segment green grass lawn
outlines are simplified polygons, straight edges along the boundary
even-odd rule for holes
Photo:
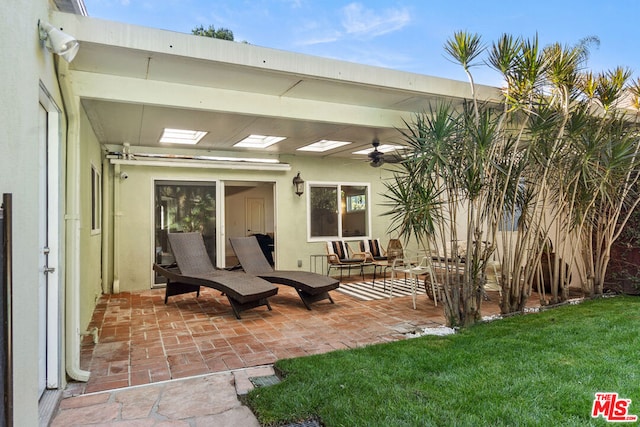
[[[300,358],[277,361],[276,368],[284,373],[284,381],[274,386],[254,389],[249,395],[247,402],[263,425],[275,425],[317,417],[327,426],[527,426],[565,426],[608,425],[603,418],[590,418],[595,392],[617,392],[620,398],[632,399],[629,414],[640,415],[640,297],[607,298],[477,325],[454,335],[442,337],[430,336]]]

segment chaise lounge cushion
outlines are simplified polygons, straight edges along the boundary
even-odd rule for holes
[[[153,269],[171,281],[193,285],[210,287],[220,291],[242,304],[276,295],[278,289],[266,280],[240,272],[228,272],[222,270],[210,273],[202,273],[187,275],[182,273],[180,269],[176,268],[167,268],[156,264]]]
[[[260,250],[259,245],[255,237],[237,237],[229,239],[236,255],[243,269],[246,273],[260,277],[270,282],[284,285],[291,286],[304,293],[313,296],[324,294],[339,287],[339,281],[333,278],[311,272],[288,270],[274,270],[262,254]]]
[[[297,288],[311,295],[314,295],[333,290],[339,287],[339,281],[333,278],[315,273],[302,271],[288,270],[278,270],[259,274],[258,276],[272,283],[277,283]]]
[[[225,294],[230,303],[237,318],[240,318],[239,312],[265,304],[271,310],[267,298],[277,294],[278,289],[266,280],[241,272],[231,272],[216,269],[211,263],[205,248],[201,233],[170,233],[168,236],[172,251],[176,261],[177,267],[171,268],[154,264],[154,270],[168,279],[165,297],[165,304],[168,296],[195,291],[199,292],[199,286],[205,286],[218,290]]]

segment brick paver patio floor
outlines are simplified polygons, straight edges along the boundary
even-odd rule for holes
[[[235,318],[226,298],[217,291],[203,287],[197,299],[195,293],[171,297],[168,304],[164,305],[164,289],[101,296],[88,329],[99,328],[99,343],[94,343],[91,336],[84,336],[81,351],[81,368],[91,372],[90,380],[78,392],[87,393],[235,369],[270,364],[277,360],[404,339],[405,333],[417,328],[444,325],[443,310],[424,295],[419,295],[416,310],[412,309],[411,296],[371,301],[362,301],[335,291],[331,292],[335,305],[326,300],[313,304],[311,312],[306,309],[293,288],[280,285],[278,294],[270,299],[272,311],[262,307],[243,312],[241,321]],[[483,315],[498,314],[498,294],[483,305]]]

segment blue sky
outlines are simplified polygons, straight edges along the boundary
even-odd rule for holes
[[[600,38],[600,47],[592,47],[589,67],[596,73],[619,65],[631,68],[635,78],[640,77],[640,37],[639,32],[640,0],[594,1],[557,0],[519,1],[437,0],[358,1],[264,0],[245,1],[209,0],[85,0],[89,16],[185,33],[200,25],[226,28],[232,30],[236,41],[246,41],[254,45],[302,53],[429,75],[466,80],[466,76],[458,65],[451,63],[444,55],[443,44],[455,31],[466,30],[480,34],[487,45],[504,33],[531,38],[537,33],[543,45],[555,42],[572,45],[588,35]],[[479,67],[473,71],[478,83],[500,85],[500,76],[486,67]]]

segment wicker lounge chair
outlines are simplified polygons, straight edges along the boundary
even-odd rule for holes
[[[154,264],[153,269],[168,280],[165,295],[165,305],[169,296],[192,292],[196,292],[199,297],[200,286],[205,286],[221,291],[227,298],[237,319],[240,319],[240,312],[252,308],[264,305],[271,311],[271,307],[267,298],[277,294],[278,288],[267,281],[251,275],[239,272],[230,272],[223,270],[218,270],[213,267],[206,251],[202,237],[200,233],[170,233],[168,236],[170,245],[176,261],[177,267],[168,267]]]
[[[334,302],[328,292],[339,287],[339,281],[329,277],[311,272],[299,271],[274,270],[265,258],[255,237],[250,237],[238,237],[230,238],[231,245],[244,271],[249,274],[257,276],[270,282],[294,287],[307,309],[311,310],[310,305],[314,302],[327,299],[332,303]]]
[[[350,277],[351,268],[358,268],[363,280],[364,278],[364,266],[372,265],[373,260],[369,260],[369,254],[362,252],[354,252],[346,242],[339,240],[335,241],[326,241],[327,259],[327,275],[328,277],[332,268],[339,269],[340,271],[340,280],[343,276],[343,271],[346,267],[348,274]]]
[[[382,246],[379,239],[366,239],[360,241],[359,244],[360,252],[367,254],[367,259],[370,261],[387,261],[387,254],[385,250]]]

